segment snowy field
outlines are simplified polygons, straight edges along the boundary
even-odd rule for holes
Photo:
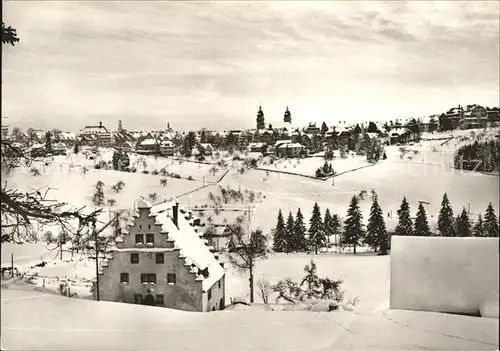
[[[324,313],[302,312],[226,311],[207,313],[185,312],[145,306],[80,300],[51,295],[35,291],[21,291],[10,289],[2,289],[1,318],[2,347],[7,350],[86,350],[139,350],[152,351],[170,349],[176,350],[237,351],[261,350],[266,351],[351,350],[462,350],[491,351],[498,348],[498,320],[445,314],[391,310],[372,312],[340,312]]]
[[[291,211],[295,215],[299,207],[302,211],[307,226],[314,202],[318,202],[323,213],[326,208],[344,218],[351,197],[363,191],[375,190],[386,217],[392,210],[394,220],[403,196],[407,197],[414,215],[419,201],[424,201],[430,222],[435,221],[443,194],[447,192],[456,214],[463,206],[470,207],[472,220],[480,212],[484,212],[489,202],[495,205],[499,203],[499,186],[498,177],[450,169],[454,150],[464,142],[450,142],[441,146],[442,141],[424,141],[419,144],[405,146],[415,155],[410,159],[401,160],[398,146],[387,147],[387,159],[371,167],[360,169],[336,177],[334,186],[332,180],[322,181],[291,175],[255,170],[250,170],[242,174],[232,168],[219,185],[246,192],[253,191],[262,195],[252,205],[254,209],[251,214],[251,228],[261,228],[267,236],[275,226],[278,210],[282,210],[285,216]],[[96,182],[103,180],[105,197],[115,199],[116,203],[111,209],[130,208],[141,195],[147,198],[150,193],[157,193],[157,201],[198,189],[203,185],[202,177],[210,173],[211,166],[165,159],[147,158],[149,170],[158,169],[166,166],[169,172],[179,173],[184,177],[191,175],[195,180],[169,178],[166,188],[160,185],[160,176],[93,169],[93,161],[82,156],[72,157],[57,156],[52,166],[38,165],[41,175],[34,178],[27,170],[16,170],[8,180],[8,186],[21,189],[51,187],[50,197],[77,206],[87,206],[89,210],[94,208],[91,202]],[[330,255],[315,256],[320,275],[326,275],[333,279],[344,279],[347,299],[360,298],[360,308],[372,310],[388,305],[389,278],[388,258],[368,255]],[[14,263],[23,270],[44,260],[50,261],[48,266],[35,270],[39,275],[47,277],[46,284],[51,277],[75,279],[77,290],[84,279],[93,279],[95,271],[93,261],[66,262],[69,257],[55,258],[57,252],[49,252],[43,243],[20,245],[2,244],[2,265],[10,264],[10,254],[14,253]],[[301,255],[281,256],[277,255],[259,263],[256,272],[256,279],[263,277],[273,282],[288,276],[298,280],[302,275],[302,269],[313,256]],[[209,194],[220,195],[220,187],[215,184],[211,185],[206,182],[208,186],[180,198],[181,205],[188,207],[210,205]],[[235,270],[228,268],[227,297],[248,296],[247,278]],[[214,222],[232,222],[240,212],[224,211],[217,215],[206,209],[204,218],[213,217]],[[305,172],[312,172],[324,162],[320,157],[291,162],[303,168]],[[371,201],[369,195],[360,204],[366,222]],[[120,180],[126,182],[123,191],[117,194],[109,188]],[[246,207],[250,202],[230,202],[223,207]],[[100,150],[104,160],[111,160],[112,151]],[[363,158],[352,158],[342,161],[366,164]],[[110,206],[105,205],[106,211],[101,217],[102,221],[108,221]],[[85,166],[89,169],[85,175],[77,165]],[[220,169],[215,179],[223,175]],[[85,290],[77,292],[83,297]],[[281,161],[282,165],[289,162]]]

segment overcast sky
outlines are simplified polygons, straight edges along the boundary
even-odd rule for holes
[[[499,2],[454,1],[366,2],[356,1],[320,2],[276,1],[235,2],[95,1],[4,1],[3,21],[17,29],[21,42],[15,47],[3,45],[2,66],[2,114],[11,126],[60,129],[76,132],[87,124],[103,123],[114,130],[120,118],[127,129],[163,128],[168,120],[174,128],[186,130],[204,128],[217,129],[254,127],[258,106],[261,101],[267,123],[281,122],[286,105],[290,107],[294,124],[302,125],[310,121],[333,123],[338,121],[383,120],[441,113],[456,105],[476,103],[492,107],[499,104]]]

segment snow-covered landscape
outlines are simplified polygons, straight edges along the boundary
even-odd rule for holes
[[[49,2],[39,3],[6,1],[2,25],[3,75],[1,158],[1,350],[229,350],[498,350],[499,320],[500,108],[498,104],[498,53],[491,51],[498,41],[498,2],[474,4],[314,2],[309,3],[151,2]]]

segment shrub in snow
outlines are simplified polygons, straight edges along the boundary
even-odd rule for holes
[[[40,171],[35,167],[33,167],[30,169],[30,173],[34,176],[40,176]]]
[[[154,175],[158,175],[159,173],[159,171],[155,169],[156,170],[153,170],[151,174]]]

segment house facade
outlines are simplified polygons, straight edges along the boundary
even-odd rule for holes
[[[276,146],[275,151],[278,157],[301,157],[305,152],[305,148],[302,144],[296,143],[286,142],[278,145],[280,146]]]
[[[79,135],[82,137],[82,141],[89,141],[89,144],[93,144],[92,141],[94,141],[96,145],[103,146],[110,146],[112,143],[112,136],[111,132],[109,132],[107,128],[102,125],[100,121],[98,126],[86,126],[80,131]]]
[[[137,205],[137,210],[127,227],[117,239],[117,245],[108,260],[102,262],[99,274],[99,296],[100,300],[137,304],[145,304],[191,311],[207,312],[223,309],[225,305],[225,274],[224,269],[212,252],[213,248],[206,245],[207,241],[201,238],[196,225],[197,221],[191,214],[179,208],[179,204],[174,200],[153,206],[142,199]],[[97,289],[93,288],[94,299],[97,295]]]
[[[463,115],[463,119],[461,124],[463,129],[482,128],[487,126],[488,120],[488,114],[486,108],[478,105],[468,105]]]

